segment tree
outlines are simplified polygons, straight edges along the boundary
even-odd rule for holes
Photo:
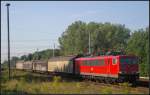
[[[33,55],[32,54],[28,54],[27,59],[31,61],[33,59]]]
[[[87,25],[85,22],[79,21],[77,21],[68,26],[68,27],[65,32],[64,31],[61,37],[59,37],[60,48],[62,52],[62,54],[66,55],[75,54],[83,53],[84,51],[88,49],[89,35],[90,32],[90,39],[91,37],[90,43],[91,41],[91,47],[93,53],[96,50],[106,48],[106,49],[110,48],[114,48],[121,49],[121,48],[125,49],[127,44],[127,40],[129,39],[130,35],[130,30],[123,25],[118,24],[104,23],[89,22]]]
[[[20,58],[20,60],[27,60],[27,56],[26,55],[22,55]]]
[[[87,33],[86,30],[86,23],[79,21],[77,21],[73,23],[69,26],[68,27],[66,30],[59,39],[59,40],[61,51],[64,51],[60,53],[63,53],[61,54],[68,55],[77,54],[83,52],[83,49],[86,48],[87,48],[88,44],[84,44],[87,43],[88,39]]]
[[[143,76],[148,76],[149,72],[148,73],[149,69],[149,65],[148,67],[149,60],[149,56],[148,58],[149,52],[149,47],[148,49],[149,44],[148,41],[149,35],[148,37],[149,28],[144,29],[146,30],[142,29],[137,30],[139,31],[134,31],[134,33],[133,33],[128,41],[128,44],[126,50],[128,54],[133,54],[139,57],[140,59],[140,63],[139,61],[140,67],[140,74]]]
[[[16,62],[20,59],[18,57],[14,56],[13,56],[10,61],[11,64],[10,64],[12,68],[15,68],[16,64]]]
[[[4,69],[8,68],[8,61],[5,60],[1,65],[1,68]]]

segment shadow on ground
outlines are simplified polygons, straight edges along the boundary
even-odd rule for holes
[[[145,87],[149,88],[150,82],[148,81],[143,81],[139,80],[138,82],[137,80],[137,87]]]

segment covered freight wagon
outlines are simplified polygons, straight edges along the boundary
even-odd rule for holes
[[[73,60],[74,56],[68,56],[66,57],[54,57],[49,59],[48,62],[48,70],[49,72],[53,72],[68,73],[73,73]]]
[[[48,62],[44,60],[37,60],[33,61],[33,71],[39,71],[46,72],[48,67]]]
[[[23,69],[26,70],[32,70],[32,61],[25,61],[23,64]]]
[[[18,61],[16,64],[16,69],[24,70],[23,69],[23,67],[24,61]]]

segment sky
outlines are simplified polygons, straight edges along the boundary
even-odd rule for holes
[[[59,46],[58,38],[60,37],[63,32],[67,29],[68,25],[69,25],[78,20],[79,20],[83,21],[87,23],[92,21],[96,22],[100,22],[103,23],[108,22],[116,24],[125,24],[125,26],[133,31],[149,26],[149,2],[147,1],[1,1],[1,62],[8,59],[7,58],[7,15],[5,3],[11,3],[10,10],[10,49],[10,56],[20,56],[25,54],[32,53],[38,50],[39,51],[46,49],[54,48],[54,43],[56,48],[60,47]]]

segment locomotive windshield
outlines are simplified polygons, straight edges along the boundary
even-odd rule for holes
[[[121,58],[120,61],[120,63],[129,64],[137,64],[138,63],[138,59],[136,58]]]

